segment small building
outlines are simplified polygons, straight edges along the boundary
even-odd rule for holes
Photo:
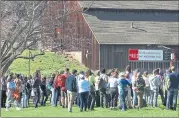
[[[122,71],[128,64],[132,66],[132,69],[138,68],[143,71],[146,70],[151,72],[155,68],[169,69],[171,53],[175,55],[175,61],[174,63],[178,70],[179,68],[179,39],[178,35],[179,31],[179,26],[178,24],[179,20],[179,16],[178,1],[95,1],[91,7],[87,9],[83,14],[85,20],[88,25],[91,32],[90,41],[91,42],[87,49],[82,50],[82,62],[88,67],[94,70],[105,68],[109,69],[114,68],[118,68]],[[86,7],[81,0],[81,6]]]

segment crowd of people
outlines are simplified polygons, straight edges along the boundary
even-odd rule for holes
[[[132,71],[130,65],[126,65],[125,72],[121,72],[117,69],[113,69],[112,71],[107,73],[106,69],[102,69],[94,73],[90,70],[77,72],[77,70],[72,70],[72,74],[68,68],[64,70],[51,74],[50,79],[41,74],[38,69],[33,76],[24,76],[20,74],[10,74],[1,78],[2,91],[1,100],[1,107],[6,108],[6,112],[10,110],[10,107],[15,106],[17,110],[21,110],[23,108],[28,108],[30,105],[30,100],[32,100],[35,108],[41,107],[45,107],[48,99],[50,100],[50,104],[55,107],[60,106],[63,108],[67,108],[68,112],[72,112],[72,107],[76,104],[79,108],[80,112],[90,110],[94,110],[96,107],[109,108],[110,110],[117,109],[124,111],[128,109],[136,108],[139,109],[146,106],[157,107],[159,106],[158,99],[159,94],[163,105],[166,106],[166,109],[176,110],[177,103],[177,99],[179,87],[179,74],[175,70],[174,66],[170,67],[165,73],[160,70],[162,69],[154,69],[152,74],[150,74],[146,71],[141,73],[139,69]]]

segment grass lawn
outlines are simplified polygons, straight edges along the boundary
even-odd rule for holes
[[[70,70],[74,69],[81,70],[86,70],[86,67],[82,65],[77,61],[76,60],[72,61],[68,61],[63,55],[58,55],[52,52],[45,52],[45,55],[41,55],[36,57],[33,62],[32,60],[30,61],[31,73],[32,74],[38,69],[40,69],[42,74],[49,75],[49,74],[66,68],[66,67],[70,68]],[[29,60],[27,59],[16,59],[12,64],[9,69],[12,72],[17,73],[21,73],[26,75],[30,72],[28,70],[29,64]],[[26,50],[22,53],[22,56],[24,56],[28,57],[30,51]],[[34,54],[38,54],[40,52],[38,51],[31,51],[33,55]]]
[[[163,110],[160,108],[152,108],[148,107],[140,109],[141,110],[135,109],[131,109],[124,112],[119,110],[110,111],[109,109],[103,108],[95,108],[95,111],[80,112],[78,107],[73,107],[73,113],[71,113],[67,112],[67,109],[64,109],[58,106],[59,107],[55,107],[47,106],[45,107],[40,107],[36,109],[32,107],[24,109],[20,110],[22,111],[17,111],[13,108],[8,112],[5,111],[5,109],[1,109],[1,113],[2,117],[178,117],[179,113],[178,111],[173,111]]]

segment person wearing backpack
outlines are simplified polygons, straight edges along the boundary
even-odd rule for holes
[[[179,87],[179,75],[176,71],[175,73],[175,68],[173,65],[171,68],[172,73],[169,74],[168,83],[168,87],[167,98],[166,109],[168,110],[170,109],[176,111],[177,104],[177,100]]]
[[[65,75],[64,76],[64,71],[62,71],[64,70],[60,71],[60,75],[58,77],[58,81],[57,79],[58,86],[61,88],[60,95],[61,93],[60,97],[61,95],[61,100],[62,108],[67,108],[67,91],[65,85],[66,79],[67,79]]]
[[[100,94],[100,105],[103,109],[104,107],[104,103],[105,105],[105,107],[108,108],[107,101],[107,94],[106,93],[108,80],[108,76],[106,74],[106,70],[104,69],[102,69],[101,72],[99,79],[99,83],[98,86]]]

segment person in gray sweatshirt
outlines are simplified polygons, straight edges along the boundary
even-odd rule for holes
[[[153,76],[149,79],[150,89],[151,90],[150,97],[150,105],[153,107],[157,107],[157,101],[159,92],[159,88],[161,84],[160,78],[157,76],[158,73],[156,68],[153,72]]]

